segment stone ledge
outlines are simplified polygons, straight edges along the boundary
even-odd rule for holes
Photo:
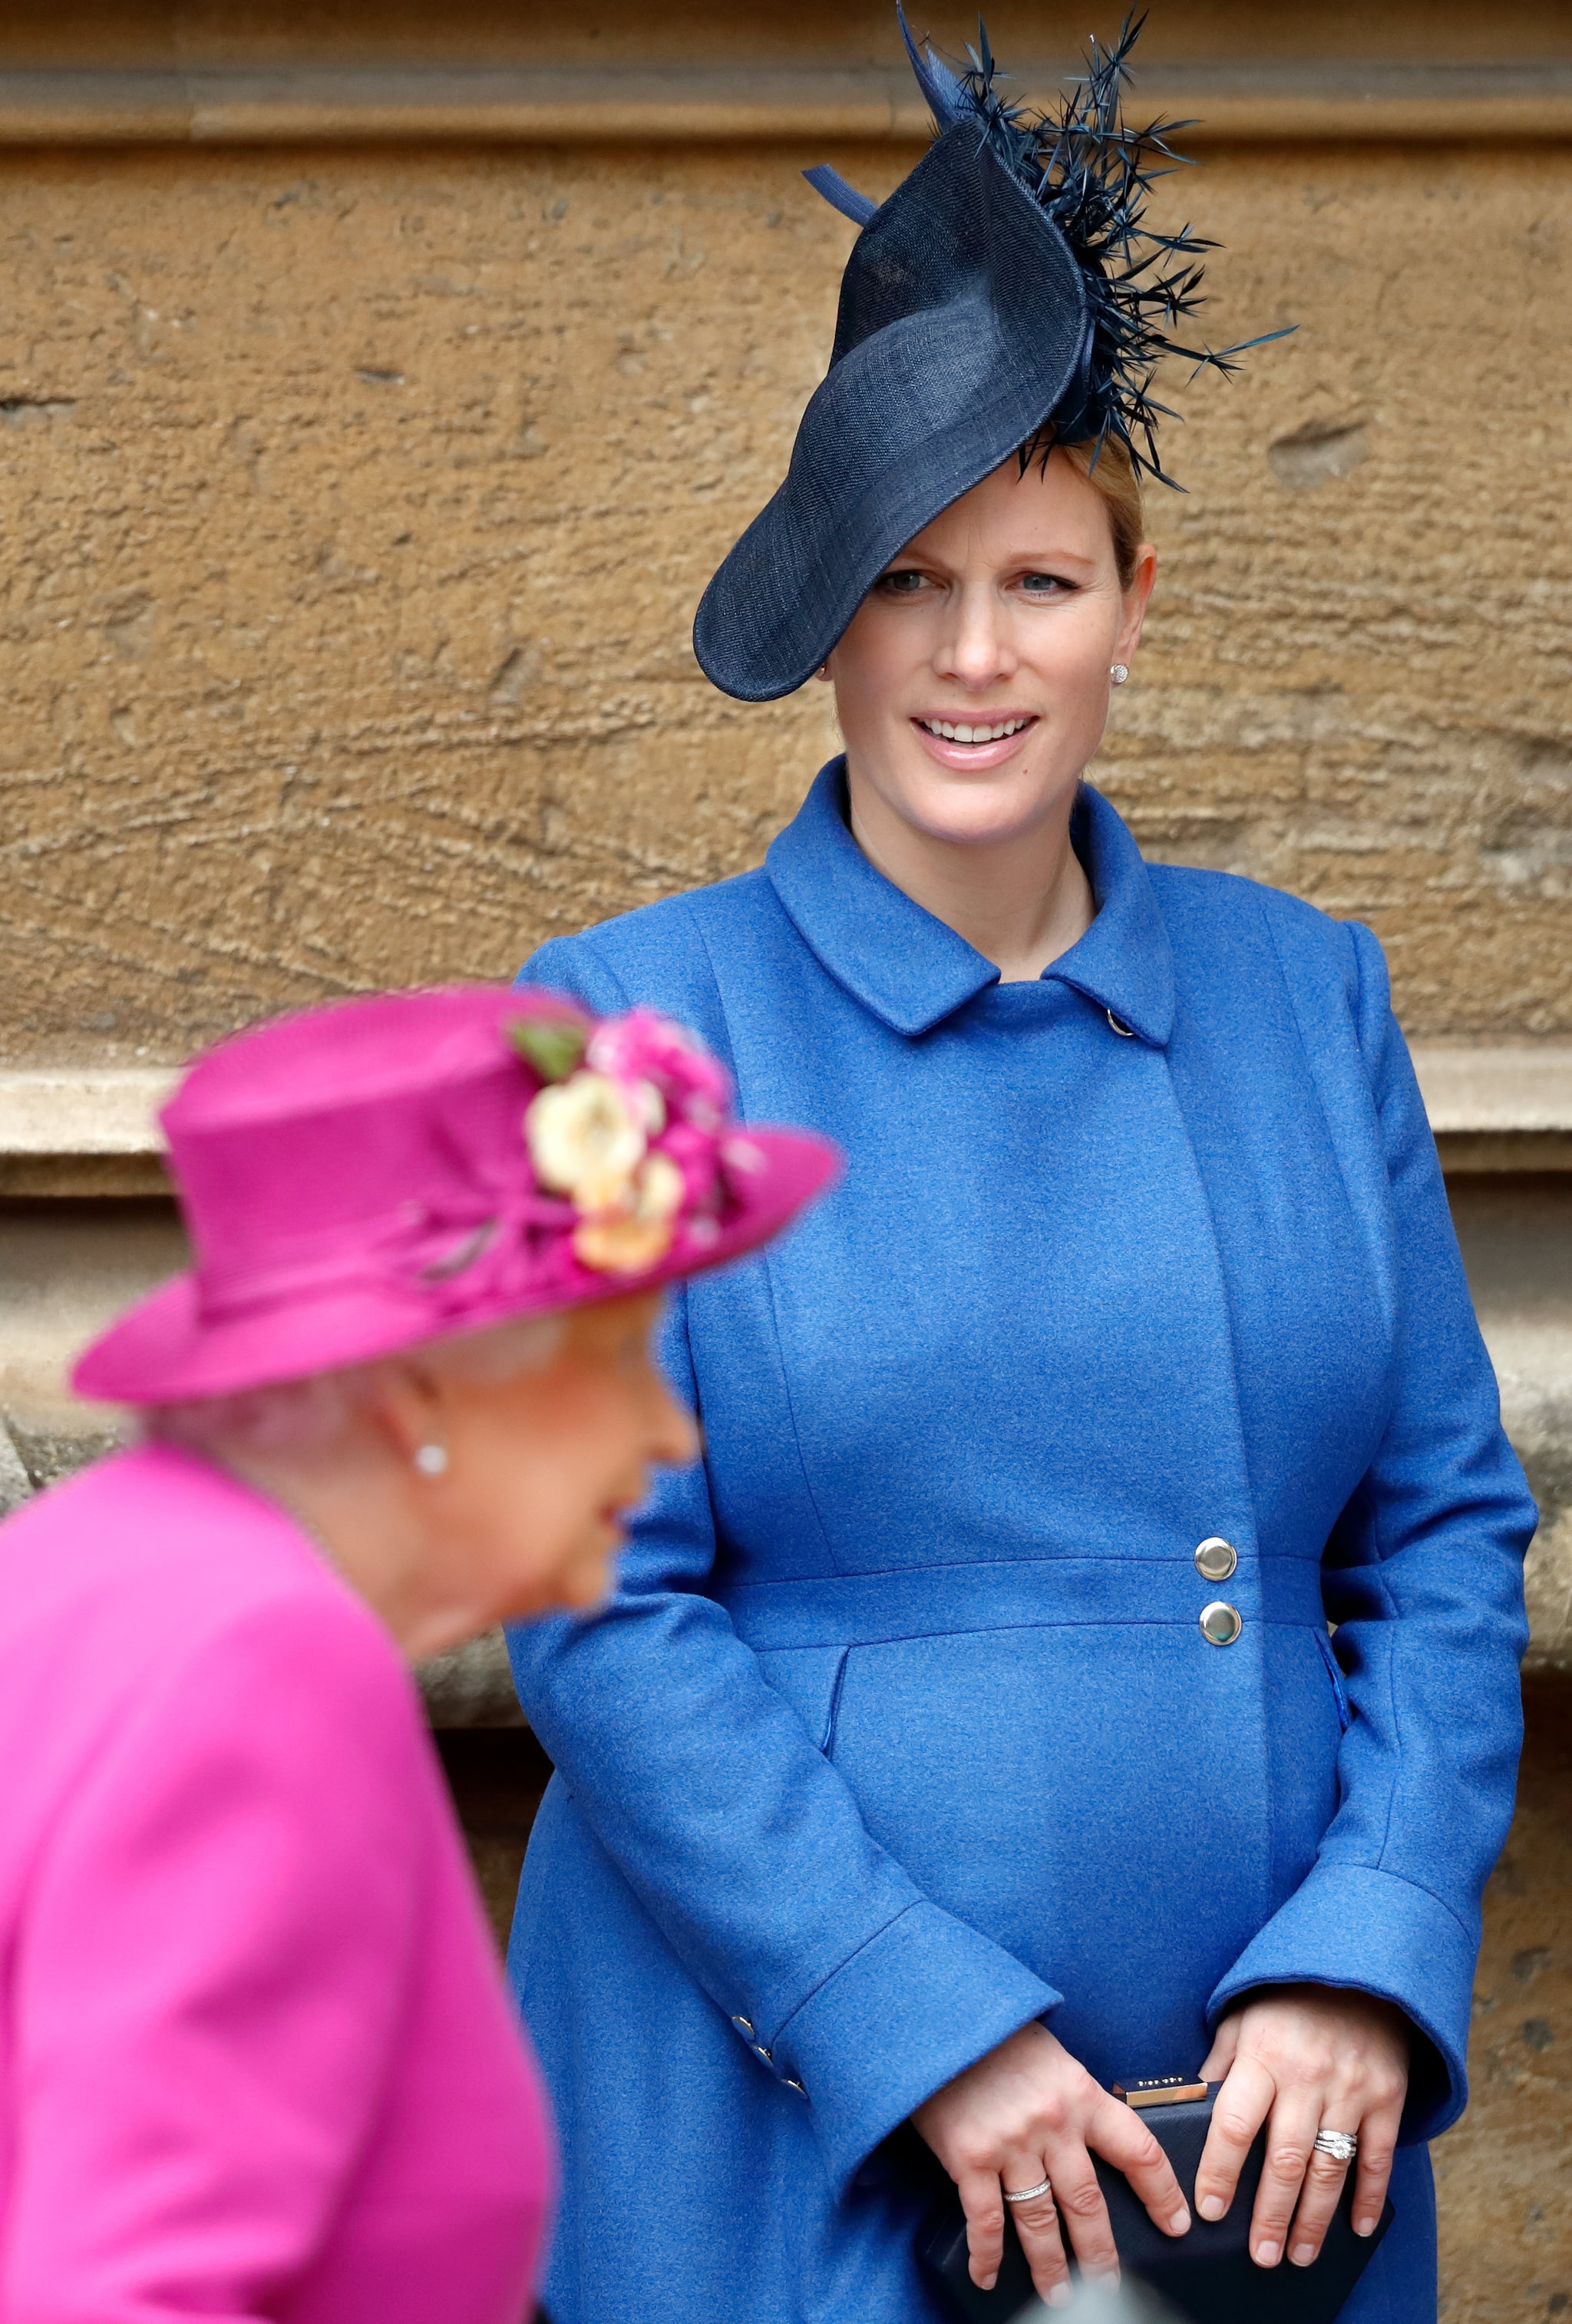
[[[172,1067],[135,1067],[93,1071],[17,1070],[0,1072],[0,1153],[14,1157],[50,1157],[155,1156],[162,1149],[155,1112],[178,1077]]]
[[[1477,1047],[1442,1042],[1419,1042],[1412,1047],[1416,1072],[1445,1171],[1457,1176],[1512,1173],[1572,1171],[1572,1043],[1502,1044]]]
[[[1531,1130],[1475,1133],[1439,1130],[1434,1134],[1443,1170],[1448,1180],[1485,1176],[1559,1174],[1572,1173],[1572,1133]]]
[[[176,1077],[170,1066],[79,1071],[51,1070],[0,1072],[0,1199],[137,1197],[170,1192],[155,1113]],[[1412,1050],[1420,1084],[1446,1169],[1457,1175],[1572,1171],[1572,1043],[1477,1046],[1420,1041]]]
[[[1572,1134],[1572,1043],[1505,1044],[1475,1047],[1439,1042],[1418,1042],[1413,1047],[1414,1064],[1431,1126],[1438,1137],[1464,1134]]]
[[[74,1071],[0,1071],[0,1198],[77,1197],[109,1198],[168,1194],[170,1189],[155,1113],[177,1077],[172,1067]]]
[[[167,1194],[170,1189],[156,1114],[177,1078],[171,1066],[108,1066],[99,1072],[0,1072],[0,1197],[124,1197],[127,1194]]]
[[[506,143],[529,144],[750,143],[770,140],[923,142],[929,122],[905,68],[623,66],[597,71],[548,66],[366,65],[282,68],[28,68],[8,70],[0,83],[0,145]],[[1537,65],[1371,64],[1218,65],[1146,69],[1140,101],[1154,115],[1187,120],[1186,143],[1561,140],[1572,135],[1572,66],[1550,61]],[[1021,91],[1042,101],[1063,85],[1055,66],[1019,67]]]

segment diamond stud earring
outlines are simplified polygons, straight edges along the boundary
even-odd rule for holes
[[[428,1442],[418,1447],[413,1457],[415,1468],[422,1477],[436,1478],[445,1474],[448,1467],[448,1454],[446,1447],[437,1443]]]
[[[1127,681],[1129,675],[1128,668],[1125,664],[1117,662],[1110,667],[1109,673],[1110,679],[1115,686],[1121,686]]]

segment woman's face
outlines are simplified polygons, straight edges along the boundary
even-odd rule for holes
[[[1107,507],[1096,488],[1062,455],[1021,472],[1013,457],[934,521],[896,558],[869,593],[829,660],[856,807],[860,788],[890,816],[930,838],[978,846],[1014,840],[1062,812],[1103,734],[1114,663],[1133,660],[1154,573],[1154,552],[1144,547],[1129,589],[1120,588]]]
[[[645,1497],[652,1464],[684,1464],[696,1458],[700,1445],[693,1422],[674,1399],[652,1359],[649,1342],[662,1306],[654,1292],[575,1308],[561,1317],[561,1336],[548,1362],[492,1380],[434,1369],[421,1383],[427,1404],[414,1433],[445,1446],[448,1462],[438,1480],[412,1481],[434,1546],[464,1593],[493,1621],[527,1618],[556,1608],[590,1608],[606,1594],[626,1513]]]

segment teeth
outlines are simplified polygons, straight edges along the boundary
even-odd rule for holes
[[[1011,735],[1022,730],[1029,722],[1025,718],[1016,718],[989,725],[982,724],[953,724],[944,721],[923,721],[928,731],[944,739],[972,744],[990,742]]]

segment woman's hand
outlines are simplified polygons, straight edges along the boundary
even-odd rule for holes
[[[1205,2218],[1221,2218],[1229,2207],[1246,2153],[1269,2116],[1268,2150],[1253,2214],[1250,2249],[1257,2265],[1277,2265],[1286,2245],[1292,2264],[1307,2266],[1315,2259],[1341,2194],[1347,2166],[1312,2148],[1320,2129],[1356,2134],[1358,2139],[1354,2223],[1356,2233],[1370,2236],[1380,2221],[1408,2082],[1410,2061],[1410,2020],[1394,2006],[1356,1991],[1304,1984],[1272,1989],[1221,2022],[1201,2073],[1209,2082],[1223,2080],[1195,2184],[1196,2210]]]
[[[1049,2181],[1049,2191],[1033,2202],[1010,2206],[1038,2294],[1053,2306],[1064,2305],[1071,2295],[1061,2217],[1081,2269],[1089,2276],[1117,2277],[1117,2258],[1107,2209],[1089,2157],[1095,2152],[1123,2172],[1163,2232],[1181,2236],[1190,2224],[1188,2209],[1167,2158],[1137,2114],[1108,2094],[1043,2025],[1033,2022],[934,2093],[912,2116],[915,2126],[956,2182],[967,2217],[971,2279],[984,2290],[995,2282],[1003,2253],[1004,2190],[1020,2190]]]

